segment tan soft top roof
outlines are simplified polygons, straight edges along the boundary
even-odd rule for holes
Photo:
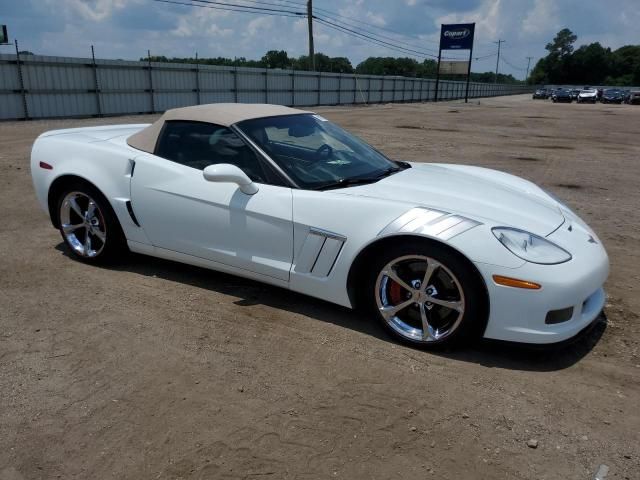
[[[311,113],[306,111],[291,108],[279,105],[260,104],[224,103],[216,103],[168,110],[155,122],[127,139],[127,143],[132,147],[146,152],[153,153],[159,135],[165,122],[169,120],[180,120],[212,123],[224,126],[229,126],[244,120],[274,116]]]

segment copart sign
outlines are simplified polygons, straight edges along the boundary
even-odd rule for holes
[[[441,25],[441,31],[440,50],[451,50],[453,49],[468,50],[472,49],[474,36],[475,24],[457,24]]]

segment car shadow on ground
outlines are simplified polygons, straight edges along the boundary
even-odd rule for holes
[[[386,342],[398,342],[387,334],[382,325],[359,312],[281,288],[223,273],[175,262],[131,253],[123,262],[116,266],[96,267],[154,277],[240,298],[233,303],[240,307],[262,305],[302,315],[366,334]],[[509,342],[481,340],[470,346],[447,350],[424,351],[425,355],[435,355],[453,360],[479,364],[484,366],[526,371],[555,371],[570,367],[587,355],[597,344],[607,328],[607,318],[603,313],[592,325],[570,342],[549,346],[534,346]],[[69,256],[64,244],[60,243],[56,248],[65,255]]]

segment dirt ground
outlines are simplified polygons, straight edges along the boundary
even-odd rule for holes
[[[395,344],[376,324],[346,309],[240,278],[137,255],[119,268],[93,268],[67,258],[59,235],[36,204],[29,172],[29,150],[38,133],[55,128],[148,121],[156,117],[141,117],[0,123],[0,480],[67,478],[90,479],[254,478],[439,479],[592,479],[601,464],[609,466],[608,479],[640,479],[640,106],[558,105],[519,96],[460,103],[390,105],[353,108],[317,108],[322,114],[366,139],[395,159],[481,165],[517,174],[542,185],[562,198],[589,222],[606,245],[612,264],[605,319],[573,346],[543,350],[487,342],[463,351],[428,353]],[[528,440],[538,440],[538,448],[529,448]]]

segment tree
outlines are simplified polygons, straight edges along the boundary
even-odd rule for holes
[[[628,45],[617,49],[612,55],[611,75],[615,78],[620,79],[619,84],[631,86],[632,85],[640,85],[640,46]]]
[[[568,83],[577,84],[581,83],[592,84],[603,84],[606,77],[611,70],[612,60],[611,49],[605,49],[601,44],[596,42],[586,46],[582,46],[573,53],[568,63],[570,68],[565,78],[563,83]]]
[[[283,50],[278,51],[276,50],[270,50],[262,57],[261,62],[264,66],[268,68],[272,68],[289,69],[291,66],[291,61],[288,56],[287,52]]]
[[[547,44],[545,48],[549,53],[546,58],[545,67],[547,80],[552,83],[565,83],[565,80],[568,76],[570,68],[569,62],[574,48],[573,45],[577,40],[577,36],[568,28],[564,28],[558,32],[552,42]]]
[[[334,57],[331,59],[332,65],[331,67],[333,72],[348,73],[353,73],[354,70],[352,65],[348,58],[344,57]]]
[[[316,71],[327,72],[353,73],[353,68],[349,60],[345,57],[330,57],[321,53],[314,53]],[[293,61],[293,68],[299,70],[310,70],[311,67],[308,55],[303,55]]]
[[[551,55],[558,55],[559,57],[563,57],[569,55],[573,52],[573,44],[577,41],[577,36],[569,28],[564,28],[558,32],[552,42],[546,45],[545,49],[549,51]]]
[[[361,74],[378,75],[396,75],[413,77],[417,77],[421,66],[415,59],[406,57],[401,58],[391,57],[369,57],[357,66],[356,71]]]
[[[539,84],[544,83],[561,84],[622,85],[630,86],[636,84],[640,84],[640,46],[629,45],[620,48],[614,52],[597,42],[581,46],[575,51],[573,45],[578,38],[568,29],[563,29],[555,36],[554,40],[546,45],[549,54],[538,61],[531,73],[529,80],[529,84]]]

